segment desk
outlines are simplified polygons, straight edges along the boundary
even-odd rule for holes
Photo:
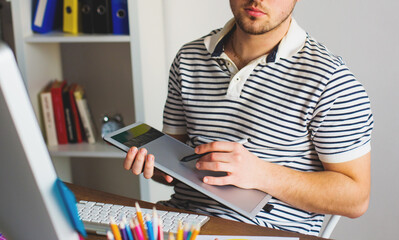
[[[210,216],[210,220],[201,228],[201,234],[208,235],[236,235],[259,236],[275,236],[294,237],[298,237],[302,240],[322,239],[322,238],[288,232],[268,228],[219,218]],[[128,206],[134,206],[136,201],[139,202],[140,206],[144,208],[149,208],[151,209],[154,204],[129,198],[108,193],[66,183],[66,184],[74,193],[78,201],[83,200],[100,202],[116,204]],[[156,205],[157,209],[182,212],[188,212],[164,206]],[[88,239],[99,239],[106,240],[106,236],[101,236],[89,234]]]

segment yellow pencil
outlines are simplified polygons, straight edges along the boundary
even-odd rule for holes
[[[173,232],[169,232],[169,236],[168,240],[175,240],[175,236],[174,236]]]
[[[144,239],[147,240],[148,240],[147,232],[144,225],[144,221],[141,209],[137,201],[135,204],[136,208],[136,212],[137,218],[138,221],[142,231],[143,231]]]
[[[176,236],[177,240],[183,240],[183,231],[182,222],[180,221],[178,222],[177,237]]]
[[[115,239],[116,240],[122,240],[122,239],[118,226],[115,222],[114,218],[112,217],[110,217],[110,227]]]

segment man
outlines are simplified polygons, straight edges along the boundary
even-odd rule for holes
[[[345,65],[340,57],[335,56],[298,26],[292,15],[297,0],[229,0],[234,17],[223,29],[213,31],[209,35],[187,44],[181,48],[171,66],[167,101],[164,112],[164,132],[194,147],[197,154],[212,152],[198,159],[196,167],[200,170],[221,171],[228,173],[222,177],[204,177],[203,182],[213,185],[232,185],[248,189],[258,189],[274,196],[269,203],[275,207],[271,212],[262,211],[253,219],[248,219],[233,212],[182,183],[175,183],[175,193],[167,205],[274,228],[314,235],[319,233],[325,214],[336,214],[353,218],[361,216],[368,208],[370,189],[370,140],[373,123],[369,100],[364,89]],[[143,173],[146,178],[164,179],[170,184],[174,179],[153,170],[155,157],[146,150],[133,147],[129,150],[123,166],[136,174]],[[244,146],[233,141],[243,138],[252,139]],[[202,139],[213,141],[207,144]]]

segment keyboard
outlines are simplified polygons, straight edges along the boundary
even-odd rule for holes
[[[85,230],[89,232],[94,232],[99,235],[106,235],[107,231],[110,230],[110,217],[114,218],[118,225],[124,216],[128,219],[136,217],[136,207],[118,205],[89,201],[83,201],[83,200],[77,203],[77,207],[80,218],[83,222]],[[209,220],[208,216],[194,214],[190,214],[170,211],[157,210],[157,215],[161,218],[163,225],[163,232],[166,233],[170,232],[177,233],[178,222],[180,221],[184,224],[195,224],[201,227]],[[150,215],[152,218],[153,209],[141,208],[143,216]]]

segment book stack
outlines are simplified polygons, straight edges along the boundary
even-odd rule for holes
[[[37,0],[35,4],[33,4],[34,9],[33,10],[32,31],[39,33],[47,33],[61,28],[63,32],[74,34],[82,33],[93,34],[129,34],[129,26],[127,0]]]
[[[83,87],[81,85],[74,83],[69,85],[64,81],[55,80],[47,84],[39,94],[46,140],[49,146],[54,146],[62,144],[87,142],[92,143],[96,143],[96,133],[95,128],[85,96]]]

